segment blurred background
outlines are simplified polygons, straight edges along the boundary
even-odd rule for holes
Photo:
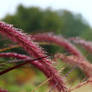
[[[0,0],[0,20],[12,24],[16,27],[24,30],[24,32],[31,34],[49,32],[53,32],[53,33],[58,35],[62,35],[66,38],[72,37],[76,37],[78,36],[83,38],[86,40],[92,40],[92,1],[90,0]],[[0,88],[4,88],[9,90],[9,92],[32,92],[32,90],[36,88],[41,83],[46,79],[44,75],[38,70],[34,68],[35,67],[31,65],[27,65],[25,66],[20,68],[12,71],[2,76],[0,76]],[[48,55],[52,57],[55,53],[60,52],[69,53],[62,48],[60,48],[57,46],[46,44],[41,44],[42,47],[46,50]],[[69,80],[69,83],[72,85],[77,82],[81,81],[84,77],[84,75],[81,70],[77,69],[76,68],[71,74],[68,79],[72,78],[71,79],[73,80]],[[6,38],[3,38],[0,34],[0,49],[2,49],[14,44]],[[28,54],[21,48],[14,48],[12,49],[6,50],[3,52],[15,52],[23,54]],[[84,56],[87,56],[87,58],[91,63],[92,59],[92,55],[78,46],[77,46],[82,52]],[[46,83],[46,84],[38,88],[35,92],[47,92],[48,88],[48,83]],[[92,89],[92,88],[88,87],[86,88],[82,88],[75,92],[83,92],[81,91],[87,92],[91,92],[90,89]],[[64,72],[63,74],[69,71],[71,67],[65,65],[66,67],[67,67]],[[4,68],[9,67],[12,65],[8,64],[10,65],[5,65],[1,67],[1,70],[6,69]],[[63,67],[64,65],[62,62],[59,62],[58,66],[57,67],[59,70],[59,67]],[[9,60],[8,59],[0,58],[0,62],[5,61]]]

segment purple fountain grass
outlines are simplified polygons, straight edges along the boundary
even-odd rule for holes
[[[30,38],[25,34],[20,32],[20,30],[13,27],[13,26],[6,24],[2,22],[0,22],[0,32],[1,34],[6,36],[12,40],[12,41],[17,42],[20,46],[24,48],[26,52],[28,52],[30,56],[33,56],[34,58],[45,57],[46,56],[44,51],[35,43],[33,42],[31,38]],[[52,60],[45,58],[44,58],[41,60],[38,61],[40,62],[43,67],[44,65],[44,68],[46,72],[42,72],[49,78],[51,78],[51,80],[49,81],[52,86],[53,86],[58,83],[59,84],[55,87],[58,89],[59,92],[63,91],[61,92],[67,92],[67,88],[64,82],[63,83],[63,79],[52,65],[50,62]],[[42,69],[41,71],[43,71]]]
[[[65,39],[61,36],[57,36],[51,33],[40,33],[36,34],[29,37],[32,37],[34,41],[41,42],[47,42],[51,44],[52,43],[53,43],[64,48],[72,54],[78,56],[79,57],[83,57],[84,59],[84,57],[78,49],[67,40]]]
[[[23,63],[23,65],[27,63],[31,63],[33,65],[37,68],[44,72],[45,68],[44,70],[44,65],[41,64],[38,60],[39,58],[31,60],[33,59],[28,56],[24,55],[11,52],[8,53],[0,53],[0,57],[3,57],[14,58],[18,59],[22,61],[26,61],[27,62]],[[16,61],[18,61],[17,59]],[[41,58],[40,57],[40,59],[41,59]],[[16,68],[16,67],[15,66],[15,68]],[[46,71],[45,70],[45,72],[46,72]]]
[[[55,55],[55,60],[59,58],[63,60],[63,62],[68,63],[68,64],[76,66],[83,70],[87,77],[90,78],[91,77],[92,79],[92,64],[91,64],[87,61],[86,61],[79,57],[75,56],[67,56],[63,54],[59,54],[59,53]]]
[[[92,53],[92,42],[90,41],[86,41],[78,37],[74,38],[70,38],[69,40],[73,41],[75,44],[78,44],[85,48],[88,52]]]
[[[30,57],[25,55],[15,53],[11,52],[6,52],[8,53],[0,53],[0,57],[8,57],[9,58],[10,57],[20,59],[30,59]]]
[[[26,64],[31,63],[32,64],[37,68],[44,71],[42,72],[46,72],[45,73],[47,72],[45,71],[44,70],[45,70],[43,65],[37,60],[39,60],[43,58],[46,58],[48,56],[39,58],[33,59],[32,60],[29,56],[21,55],[23,54],[11,53],[0,53],[0,57],[6,57],[10,58],[10,57],[14,58],[21,59],[21,61],[25,61],[21,64],[19,64],[5,70],[0,72],[0,75],[2,75],[10,71],[18,68]],[[18,62],[20,60],[15,60]],[[12,62],[11,61],[11,63],[12,63]]]

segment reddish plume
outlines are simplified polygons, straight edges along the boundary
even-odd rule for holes
[[[79,57],[83,57],[84,59],[84,57],[78,49],[67,40],[65,39],[61,36],[57,36],[52,33],[39,33],[37,34],[32,35],[29,37],[32,37],[34,41],[41,42],[47,42],[51,44],[52,43],[53,43],[64,48],[72,54],[78,56]]]
[[[86,61],[79,57],[75,56],[67,56],[63,54],[59,54],[59,53],[55,55],[55,60],[59,58],[63,60],[63,62],[67,63],[71,65],[74,65],[78,67],[83,70],[86,75],[88,78],[91,77],[92,77],[92,64],[91,64],[87,61]]]
[[[12,40],[13,41],[17,43],[22,47],[26,50],[25,51],[29,53],[29,55],[34,57],[35,58],[45,57],[46,56],[44,51],[35,43],[32,41],[31,37],[29,38],[26,34],[22,33],[21,32],[20,30],[15,28],[11,25],[6,24],[2,22],[0,22],[0,32],[1,34],[6,36]],[[55,87],[58,89],[59,92],[63,91],[61,92],[67,92],[67,90],[66,86],[63,81],[63,79],[56,70],[51,64],[50,61],[52,60],[45,58],[44,58],[41,60],[38,61],[42,64],[43,67],[44,65],[44,70],[40,70],[43,71],[47,70],[45,71],[47,72],[42,72],[49,78],[51,78],[51,80],[49,81],[52,86],[56,85],[54,84],[59,84]]]
[[[92,42],[91,41],[87,41],[82,39],[78,37],[74,38],[70,38],[69,40],[73,41],[75,44],[78,44],[85,48],[88,52],[92,53]]]

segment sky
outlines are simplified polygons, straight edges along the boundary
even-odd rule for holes
[[[84,18],[86,21],[87,19],[87,21],[92,27],[92,0],[0,0],[0,19],[4,17],[5,17],[5,16],[7,13],[12,14],[14,14],[16,11],[17,6],[20,4],[22,4],[28,7],[29,6],[37,6],[45,9],[46,8],[50,7],[55,10],[62,9],[66,9],[72,11],[72,12],[81,14]]]

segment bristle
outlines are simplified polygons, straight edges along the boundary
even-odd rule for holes
[[[85,48],[88,52],[92,53],[92,42],[91,41],[87,41],[78,37],[74,38],[70,38],[69,40],[73,41],[75,44],[78,44]]]
[[[87,61],[86,61],[79,57],[75,56],[67,56],[63,54],[59,54],[59,53],[55,55],[55,61],[57,57],[58,60],[60,58],[61,59],[66,63],[71,64],[69,65],[74,65],[78,67],[83,70],[86,75],[88,78],[91,77],[92,77],[92,64],[91,64]]]
[[[51,43],[49,44],[54,43],[59,46],[63,47],[72,54],[78,56],[79,57],[83,57],[84,59],[84,57],[78,49],[67,40],[65,39],[61,36],[57,36],[52,33],[40,33],[30,36],[31,37],[35,40],[34,41],[43,42],[47,42]]]
[[[4,23],[0,22],[0,33],[5,35],[13,41],[18,43],[20,46],[24,48],[27,53],[29,53],[29,55],[34,57],[35,58],[44,57],[48,55],[44,54],[44,51],[39,47],[41,46],[36,45],[32,40],[30,37],[31,40],[30,41],[26,34],[20,32],[16,30],[17,29],[13,27]],[[57,83],[59,84],[55,87],[58,89],[59,92],[63,91],[61,92],[67,92],[67,88],[63,80],[63,79],[56,70],[51,64],[50,61],[52,61],[46,58],[41,59],[43,60],[39,60],[39,61],[41,65],[39,68],[48,78],[51,78],[51,80],[49,81],[52,86]]]

